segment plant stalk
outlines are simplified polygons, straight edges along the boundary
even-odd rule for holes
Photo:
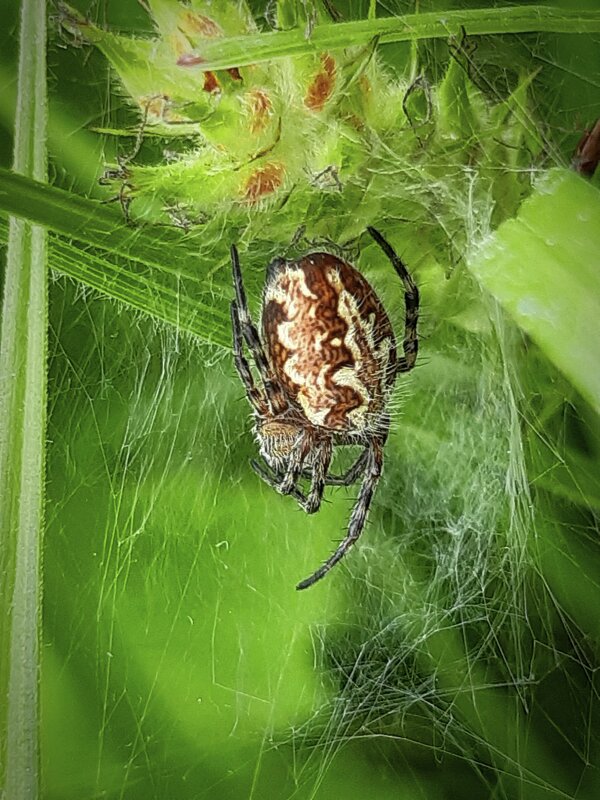
[[[23,219],[11,218],[10,222],[0,347],[0,515],[2,623],[1,688],[6,701],[2,719],[4,748],[1,755],[3,797],[13,800],[30,800],[39,796],[40,778],[39,764],[41,589],[41,551],[43,516],[44,470],[46,407],[47,306],[46,229]],[[22,0],[20,23],[20,45],[13,162],[14,171],[42,182],[47,178],[46,134],[47,122],[46,71],[46,5],[44,0]]]
[[[353,46],[364,46],[377,37],[379,44],[437,38],[448,38],[452,36],[506,34],[535,32],[588,34],[600,32],[600,12],[558,8],[548,6],[530,5],[531,6],[451,10],[327,24],[315,26],[307,37],[301,29],[271,32],[203,41],[202,49],[182,55],[180,62],[182,67],[196,67],[202,70],[218,70],[256,64],[282,57],[297,56]]]

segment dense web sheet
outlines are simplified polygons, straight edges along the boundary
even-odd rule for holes
[[[284,763],[303,793],[321,792],[365,741],[363,779],[368,782],[371,759],[405,758],[404,741],[418,741],[440,758],[456,754],[493,786],[499,777],[483,765],[491,765],[531,788],[560,785],[543,760],[524,763],[514,732],[520,728],[528,750],[538,687],[560,675],[582,702],[580,682],[589,678],[590,709],[595,692],[584,639],[537,575],[536,554],[539,531],[526,480],[517,383],[505,358],[520,341],[492,307],[494,325],[485,344],[470,334],[445,335],[438,349],[429,337],[429,362],[418,371],[397,416],[387,455],[387,471],[369,528],[357,550],[324,586],[300,601],[294,583],[342,531],[353,493],[336,490],[320,515],[308,522],[293,506],[256,483],[246,464],[253,450],[246,408],[227,359],[206,367],[206,353],[194,344],[60,283],[52,292],[68,301],[57,310],[53,418],[50,480],[51,508],[46,560],[47,764],[64,764],[58,791],[73,790],[69,752],[87,752],[82,764],[95,765],[97,786],[131,798],[150,779],[158,797],[184,791],[180,776],[190,774],[190,796],[211,796],[212,780],[245,784],[254,769],[257,789]],[[585,762],[595,729],[589,718],[576,745],[571,730],[556,734]],[[561,623],[560,644],[550,628]]]
[[[538,350],[520,334],[495,302],[481,292],[464,263],[493,230],[498,206],[481,171],[453,163],[451,148],[424,191],[419,164],[382,159],[371,168],[372,191],[395,174],[399,207],[423,206],[417,230],[397,218],[394,236],[421,289],[424,313],[420,364],[396,389],[385,470],[366,532],[351,554],[321,584],[302,594],[293,589],[342,536],[356,490],[330,489],[320,514],[310,518],[260,483],[247,463],[255,454],[248,407],[228,353],[57,278],[51,287],[50,408],[43,668],[45,798],[192,798],[466,797],[591,798],[597,790],[596,599],[599,487],[590,472],[599,441],[597,419]],[[564,40],[529,36],[513,45],[527,71],[543,67],[533,105],[523,103],[521,113],[553,121],[540,127],[544,153],[512,171],[533,174],[563,161],[580,124],[571,115],[586,116],[598,76],[582,74],[583,60],[566,57]],[[381,292],[398,331],[402,330],[402,294],[389,267],[365,245],[359,263]],[[500,43],[481,41],[476,63],[484,88],[498,101],[510,82]],[[255,299],[272,242],[265,244],[263,220],[256,253],[245,262]],[[439,56],[434,48],[423,53],[424,75],[439,81]],[[301,247],[322,233],[309,222]],[[412,114],[429,113],[417,91]],[[226,274],[227,265],[218,259],[214,272]]]

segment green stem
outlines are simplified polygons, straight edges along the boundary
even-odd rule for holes
[[[297,29],[210,40],[203,43],[201,49],[189,55],[198,59],[197,65],[191,58],[185,68],[196,67],[203,71],[224,69],[259,63],[281,57],[298,56],[333,49],[367,44],[377,36],[380,43],[385,43],[457,36],[464,30],[469,36],[537,32],[590,34],[600,32],[600,12],[564,9],[545,6],[529,6],[483,9],[455,10],[406,15],[381,19],[370,19],[315,26],[308,39],[303,30]]]
[[[24,177],[0,168],[0,212],[11,213],[68,237],[69,241],[53,237],[50,242],[51,267],[118,301],[122,302],[197,336],[209,343],[229,347],[231,342],[227,303],[215,304],[215,296],[230,297],[229,283],[212,274],[215,269],[215,257],[206,243],[168,228],[135,228],[125,224],[121,213],[105,205]],[[0,221],[0,242],[7,237]],[[104,256],[108,252],[118,257],[119,263]]]
[[[2,654],[2,695],[7,698],[3,721],[6,732],[2,762],[3,796],[12,800],[31,800],[39,795],[39,667],[40,657],[41,561],[46,403],[47,308],[46,235],[44,229],[25,220],[12,218],[10,222],[0,350],[0,484],[0,534],[2,558],[0,602],[4,604],[1,616],[8,628],[9,654]],[[46,151],[47,108],[46,87],[46,9],[44,0],[23,0],[21,11],[20,50],[15,128],[14,169],[39,181],[45,180],[47,172]]]
[[[122,213],[106,205],[48,185],[0,168],[0,211],[18,216],[39,224],[49,229],[117,254],[179,274],[177,266],[179,258],[189,247],[182,245],[183,237],[172,230],[153,228],[151,232],[124,224]]]

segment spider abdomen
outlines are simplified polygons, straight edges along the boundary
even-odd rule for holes
[[[295,262],[276,261],[270,268],[263,299],[262,328],[268,357],[274,371],[290,401],[299,406],[311,424],[336,431],[362,432],[376,427],[394,380],[396,364],[396,346],[391,324],[382,304],[367,280],[349,264],[330,254],[313,253]]]

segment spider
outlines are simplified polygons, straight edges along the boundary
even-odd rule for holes
[[[386,406],[398,374],[413,369],[418,353],[417,325],[419,309],[419,291],[403,263],[378,230],[368,227],[371,236],[386,254],[404,285],[406,313],[402,356],[398,356],[393,328],[381,302],[370,284],[352,265],[329,253],[315,251],[293,262],[277,257],[268,265],[262,301],[261,337],[250,316],[236,247],[232,244],[231,253],[235,299],[231,304],[234,362],[254,413],[256,439],[264,463],[249,462],[261,479],[280,493],[292,496],[308,515],[319,511],[325,486],[350,486],[362,478],[362,484],[349,520],[347,534],[332,555],[315,572],[295,587],[302,590],[322,579],[360,537],[382,469],[384,446],[388,436],[390,421]],[[360,445],[363,449],[353,465],[342,475],[329,474],[334,446]],[[244,343],[252,357],[261,383],[255,380],[244,351]],[[298,485],[302,478],[311,480],[307,494]]]

